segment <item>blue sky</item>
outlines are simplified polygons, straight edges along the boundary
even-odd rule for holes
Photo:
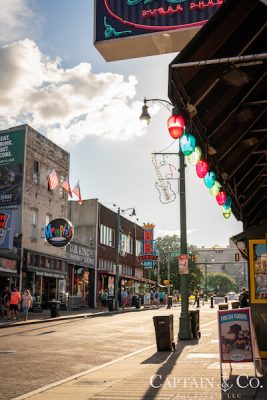
[[[122,208],[135,207],[140,222],[152,222],[156,224],[156,234],[179,233],[179,198],[168,204],[161,204],[155,185],[157,179],[151,158],[152,151],[160,151],[170,145],[168,151],[178,152],[178,143],[173,144],[166,127],[168,111],[155,105],[151,110],[152,119],[148,128],[141,126],[139,120],[143,98],[167,98],[168,66],[175,54],[157,56],[107,63],[93,46],[93,0],[0,0],[1,11],[0,20],[0,86],[5,89],[0,96],[0,128],[3,129],[21,123],[27,123],[49,137],[71,153],[70,181],[74,185],[79,178],[83,198],[97,198],[104,203],[115,203]],[[227,245],[229,237],[241,231],[243,226],[232,217],[228,221],[223,218],[220,208],[203,183],[196,175],[194,167],[186,167],[188,242],[199,245]],[[170,162],[177,167],[177,159],[174,155]],[[177,181],[173,180],[172,187],[176,191]]]

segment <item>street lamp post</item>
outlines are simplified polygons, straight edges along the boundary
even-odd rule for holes
[[[120,232],[121,228],[120,226],[121,212],[122,214],[127,211],[132,210],[132,212],[129,216],[134,216],[136,215],[135,208],[128,208],[123,210],[122,211],[120,207],[118,207],[116,217],[116,239],[115,244],[116,260],[116,264],[115,285],[115,310],[119,311],[119,295],[118,297],[119,291],[119,266],[120,246]]]
[[[181,311],[179,323],[179,340],[187,340],[192,339],[191,322],[191,318],[189,312],[189,305],[188,294],[189,278],[188,274],[181,274],[180,277],[181,299]],[[180,232],[181,250],[181,254],[187,255],[187,238],[186,215],[186,201],[185,178],[185,164],[184,155],[180,148],[179,153],[179,159],[180,167],[179,171],[180,185]],[[169,110],[172,105],[169,101],[158,99],[146,99],[145,97],[142,113],[139,119],[149,123],[150,121],[147,104],[149,102],[157,102],[161,104],[166,105]],[[178,108],[174,106],[173,113],[174,118],[178,119],[178,121],[171,121],[171,127],[175,130],[171,133],[173,138],[179,138],[181,135],[184,127],[182,127],[183,119],[177,116],[178,112]]]

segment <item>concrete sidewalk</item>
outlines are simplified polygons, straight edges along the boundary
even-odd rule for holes
[[[192,400],[196,399],[207,400],[232,399],[253,399],[262,400],[267,398],[267,382],[266,377],[260,378],[260,386],[252,389],[247,383],[252,382],[252,386],[256,386],[257,382],[254,377],[254,367],[252,363],[234,364],[231,374],[229,365],[223,365],[224,381],[221,380],[218,347],[217,309],[211,310],[206,306],[201,309],[201,340],[179,341],[174,352],[157,352],[156,346],[150,346],[112,361],[105,364],[55,383],[46,387],[16,398],[18,400],[29,398],[33,400],[70,400],[74,399],[85,400],[89,399],[100,400],[148,400],[152,399],[167,400]],[[236,379],[242,374],[242,387],[238,387]],[[166,310],[166,315],[171,314],[172,310]]]

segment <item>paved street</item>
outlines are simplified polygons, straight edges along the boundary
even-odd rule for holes
[[[56,322],[56,321],[33,325],[0,329],[1,340],[0,349],[0,399],[6,400],[31,391],[47,384],[70,376],[155,343],[152,316],[165,313],[169,314],[169,310],[165,309],[141,312],[132,312],[118,315],[106,314],[102,316],[89,319],[79,319]],[[175,332],[177,332],[178,314],[178,306],[170,311],[175,314]]]

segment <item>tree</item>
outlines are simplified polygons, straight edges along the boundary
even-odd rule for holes
[[[225,273],[219,272],[217,273],[209,273],[208,276],[208,287],[215,292],[219,292],[219,293],[224,295],[231,291],[235,291],[236,289],[236,284],[234,279]]]
[[[170,280],[173,285],[173,289],[180,290],[180,278],[178,264],[178,257],[180,253],[180,239],[176,234],[171,236],[158,237],[157,242],[157,249],[159,253],[160,261],[160,279],[161,285],[168,277],[168,259],[170,263]],[[201,269],[193,262],[189,259],[189,289],[192,293],[195,289],[199,289],[202,279],[203,275]],[[188,247],[189,253],[195,250],[197,246],[189,245]]]

